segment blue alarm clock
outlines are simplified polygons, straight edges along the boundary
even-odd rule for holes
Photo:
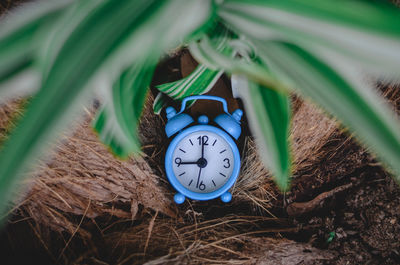
[[[173,107],[168,107],[166,110],[168,122],[165,127],[165,131],[168,138],[175,136],[170,143],[165,156],[165,167],[168,180],[177,192],[174,197],[175,202],[178,204],[184,203],[186,197],[195,200],[209,200],[220,197],[223,202],[229,202],[232,196],[229,190],[235,182],[239,174],[240,168],[240,156],[238,148],[234,140],[238,139],[241,133],[240,121],[243,114],[242,110],[238,109],[231,114],[228,112],[227,103],[223,98],[213,96],[202,95],[187,97],[183,99],[180,111],[177,113]],[[187,101],[200,100],[212,100],[222,102],[224,112],[214,119],[215,126],[210,124],[207,116],[201,115],[198,119],[198,123],[193,125],[194,119],[189,115],[184,113]]]

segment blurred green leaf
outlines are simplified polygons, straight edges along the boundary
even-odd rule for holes
[[[226,72],[233,74],[243,74],[253,81],[278,90],[287,91],[286,87],[285,87],[263,67],[255,63],[248,58],[247,57],[247,53],[251,53],[251,49],[249,46],[243,58],[236,58],[233,56],[237,53],[235,49],[230,46],[232,42],[228,41],[230,37],[225,37],[227,40],[223,42],[226,50],[232,50],[231,55],[226,55],[217,49],[218,39],[214,40],[209,38],[208,36],[204,36],[201,40],[195,42],[191,42],[189,46],[191,54],[193,55],[195,59],[206,66],[211,69],[221,69]]]
[[[32,160],[36,158],[54,136],[57,128],[66,126],[65,121],[84,98],[91,82],[107,69],[115,71],[110,76],[117,76],[120,70],[125,68],[134,61],[156,59],[163,50],[169,48],[187,35],[200,28],[211,19],[210,1],[191,0],[187,1],[115,1],[83,1],[77,2],[77,7],[71,15],[70,22],[56,33],[49,47],[49,54],[46,58],[48,62],[43,62],[45,73],[42,87],[32,100],[19,124],[2,148],[0,154],[0,215],[4,214],[8,203],[19,177],[31,166]],[[182,17],[187,19],[178,21],[175,15],[182,11]],[[126,53],[126,47],[130,47],[130,51]],[[78,8],[88,6],[91,8]]]
[[[288,96],[285,92],[286,88],[272,76],[265,66],[258,60],[252,59],[253,52],[253,48],[250,43],[232,38],[228,35],[222,35],[214,34],[213,38],[205,36],[199,41],[190,43],[190,50],[196,59],[208,66],[218,69],[222,69],[227,72],[244,74],[257,82],[250,81],[243,77],[240,79],[242,83],[239,87],[238,91],[244,102],[245,109],[249,119],[249,124],[253,132],[256,136],[261,150],[261,156],[264,162],[271,170],[279,187],[283,190],[287,190],[289,186],[289,180],[291,172],[291,160],[289,142],[290,106]],[[267,84],[268,88],[257,83]],[[238,58],[233,57],[238,54]]]
[[[236,74],[244,74],[255,81],[250,81],[242,76],[238,91],[244,102],[245,109],[249,119],[249,124],[258,141],[261,153],[261,157],[265,164],[270,168],[279,187],[283,190],[287,190],[289,186],[291,170],[290,144],[288,138],[289,134],[290,114],[290,107],[288,95],[282,91],[288,91],[276,78],[272,76],[265,66],[259,60],[252,59],[253,51],[251,44],[243,40],[234,39],[227,35],[214,35],[212,39],[205,35],[200,41],[190,43],[189,48],[195,58],[206,65],[215,69],[222,69],[225,71]],[[257,83],[268,84],[268,88]],[[230,53],[222,52],[224,50]],[[236,59],[234,55],[238,55]]]
[[[134,66],[123,72],[120,78],[113,84],[112,93],[97,116],[94,122],[94,129],[99,135],[100,140],[111,148],[112,152],[119,157],[125,158],[133,152],[137,153],[140,152],[140,141],[137,133],[137,129],[139,124],[139,119],[141,115],[149,86],[152,78],[156,63],[146,62],[142,64],[136,63]]]
[[[288,94],[265,87],[249,80],[242,75],[238,80],[240,89],[238,89],[239,94],[243,101],[250,127],[256,138],[261,159],[268,167],[271,171],[278,186],[283,191],[288,190],[290,182],[291,170],[291,153],[289,137],[291,116],[290,100]]]
[[[22,96],[29,93],[33,93],[37,89],[40,84],[40,72],[36,69],[35,63],[40,47],[44,45],[46,39],[46,35],[56,20],[66,8],[70,5],[72,1],[65,1],[57,0],[55,1],[45,1],[40,5],[36,5],[28,4],[25,9],[20,8],[7,16],[2,18],[0,30],[0,101],[3,101],[10,97],[15,95]]]
[[[359,75],[345,64],[339,66],[333,61],[324,61],[305,50],[293,44],[274,42],[255,43],[259,49],[260,55],[267,63],[273,73],[296,89],[302,95],[310,98],[336,117],[353,132],[369,147],[397,174],[396,179],[400,181],[400,130],[399,121],[389,107],[384,104],[382,99],[371,86],[362,81]]]
[[[387,74],[400,74],[400,10],[379,1],[337,0],[289,0],[285,1],[275,0],[268,1],[254,0],[244,1],[226,0],[219,9],[219,14],[225,23],[237,31],[260,41],[279,40],[295,43],[304,47],[314,47],[314,51],[319,48],[330,48],[342,53],[369,68],[370,70]]]

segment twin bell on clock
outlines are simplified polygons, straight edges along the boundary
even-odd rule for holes
[[[239,174],[240,168],[240,156],[238,148],[235,142],[239,137],[241,133],[240,121],[243,114],[242,110],[236,109],[231,115],[228,111],[227,102],[222,98],[214,96],[201,95],[187,97],[183,99],[180,111],[177,113],[173,107],[168,107],[166,110],[168,122],[165,127],[165,131],[168,138],[174,137],[168,147],[165,158],[165,167],[168,180],[177,192],[174,197],[175,202],[178,204],[184,203],[186,197],[195,200],[209,200],[220,197],[223,202],[229,202],[232,196],[229,190],[235,182]],[[211,123],[205,114],[198,117],[197,122],[189,115],[185,113],[186,103],[193,100],[210,100],[222,102],[224,112],[216,117]]]

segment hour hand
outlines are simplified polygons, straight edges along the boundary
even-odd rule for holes
[[[190,162],[185,161],[184,163],[181,159],[182,158],[177,158],[175,159],[175,163],[176,163],[178,167],[183,164],[183,165],[186,164],[198,164],[198,161]]]

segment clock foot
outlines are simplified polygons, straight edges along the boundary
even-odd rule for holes
[[[174,200],[176,204],[182,204],[185,200],[185,196],[180,193],[178,193],[174,195]]]
[[[231,193],[227,192],[223,194],[222,194],[220,198],[221,198],[221,200],[225,203],[227,203],[231,201],[232,197]]]

